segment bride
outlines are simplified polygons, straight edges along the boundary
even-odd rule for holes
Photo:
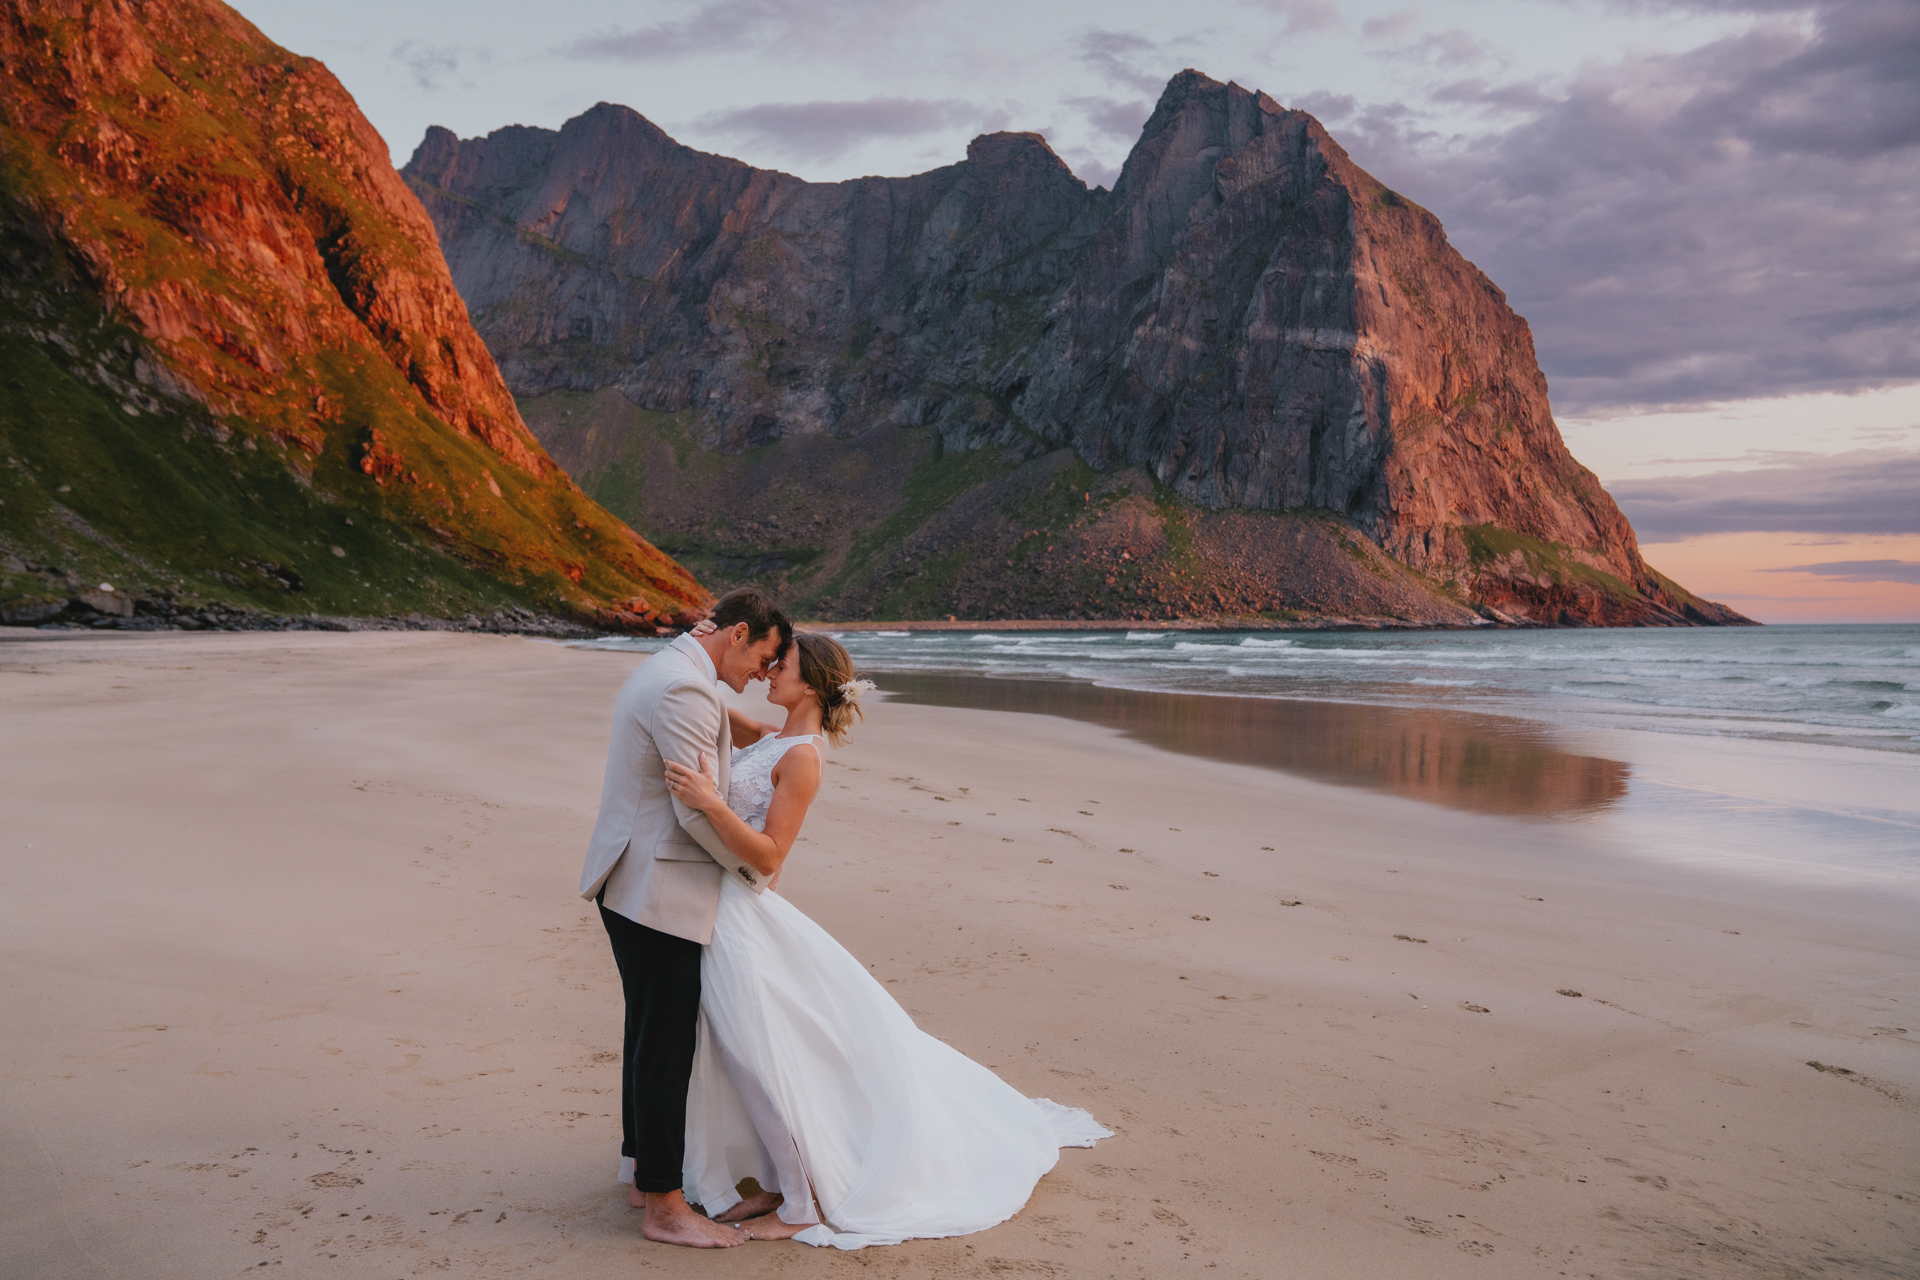
[[[1015,1215],[1065,1146],[1089,1146],[1110,1133],[1083,1111],[1024,1097],[985,1068],[920,1030],[861,963],[775,891],[783,866],[823,777],[822,745],[844,740],[870,682],[856,680],[847,650],[828,637],[801,633],[768,677],[768,700],[788,713],[779,729],[731,712],[734,750],[728,796],[717,795],[704,755],[695,768],[668,761],[668,786],[686,804],[705,813],[729,848],[770,880],[760,895],[730,877],[724,882],[712,942],[702,953],[698,1045],[688,1100],[685,1195],[721,1221],[738,1222],[753,1239],[791,1239],[845,1249],[978,1232]],[[744,1201],[736,1188],[749,1177],[764,1190]]]

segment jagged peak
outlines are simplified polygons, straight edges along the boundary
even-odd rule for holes
[[[1044,135],[1036,132],[1017,132],[1003,131],[976,136],[967,146],[967,160],[984,168],[1000,168],[1023,162],[1034,163],[1057,170],[1069,178],[1073,177],[1071,169],[1052,148]]]
[[[596,103],[585,111],[565,122],[570,125],[585,121],[604,121],[627,125],[638,125],[645,131],[667,138],[667,134],[643,114],[628,106],[603,100]]]
[[[661,128],[639,112],[625,105],[601,101],[565,121],[558,129],[518,124],[504,125],[485,134],[484,140],[508,139],[524,135],[555,138],[593,128],[637,131],[641,135],[668,145],[681,145]],[[481,138],[463,140],[443,126],[430,125],[422,142],[414,153],[416,157],[432,143],[436,151],[450,140],[456,146],[463,141],[477,141]]]
[[[976,136],[968,145],[968,159],[983,159],[983,153],[997,152],[1003,155],[1015,154],[1036,147],[1052,155],[1052,148],[1043,134],[1031,131],[997,131]]]
[[[418,174],[441,173],[456,160],[461,141],[449,128],[430,124],[403,169]]]
[[[1261,111],[1271,115],[1287,114],[1290,110],[1264,91],[1245,88],[1234,81],[1220,82],[1195,69],[1189,68],[1179,72],[1168,81],[1143,132],[1150,135],[1162,128],[1185,107],[1196,99],[1206,100],[1218,97],[1250,99]]]
[[[1197,94],[1224,89],[1229,86],[1213,79],[1197,69],[1185,68],[1169,79],[1156,106],[1156,113],[1160,107],[1174,106]]]

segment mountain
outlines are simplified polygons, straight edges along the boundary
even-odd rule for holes
[[[585,495],[529,432],[448,275],[431,222],[394,170],[383,142],[321,63],[284,51],[215,0],[0,0],[0,612],[10,621],[258,614],[547,613],[638,629],[698,613],[709,596],[681,567]]]
[[[978,137],[962,162],[915,176],[818,184],[685,148],[632,110],[602,103],[555,131],[514,126],[474,140],[432,128],[401,172],[433,218],[459,290],[536,434],[599,499],[716,582],[755,578],[839,616],[1373,615],[1425,623],[1508,615],[1550,623],[1745,622],[1647,567],[1625,517],[1560,440],[1528,330],[1494,284],[1455,251],[1434,216],[1357,168],[1315,118],[1189,70],[1171,80],[1111,191],[1084,186],[1035,133]]]

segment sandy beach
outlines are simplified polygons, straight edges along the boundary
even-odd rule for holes
[[[72,636],[0,632],[0,1142],[0,1276],[62,1277],[790,1275],[965,1276],[1911,1276],[1920,1273],[1920,907],[1912,893],[1628,857],[1587,823],[1476,810],[1161,749],[1100,724],[1002,711],[884,702],[836,757],[782,890],[867,962],[925,1027],[1032,1094],[1087,1108],[1117,1136],[1063,1156],[1019,1217],[982,1235],[846,1254],[773,1243],[702,1255],[646,1243],[617,1183],[619,991],[602,926],[572,890],[598,798],[610,701],[638,657],[510,637],[422,633]]]

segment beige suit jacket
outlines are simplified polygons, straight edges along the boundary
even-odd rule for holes
[[[703,749],[717,767],[717,786],[723,796],[728,789],[731,740],[726,711],[706,656],[693,639],[684,635],[640,664],[617,697],[600,809],[580,881],[581,896],[590,900],[605,890],[604,907],[645,926],[704,945],[710,942],[723,876],[734,875],[757,892],[764,888],[763,878],[728,849],[705,815],[682,804],[665,788],[664,761],[669,758],[694,768]]]

